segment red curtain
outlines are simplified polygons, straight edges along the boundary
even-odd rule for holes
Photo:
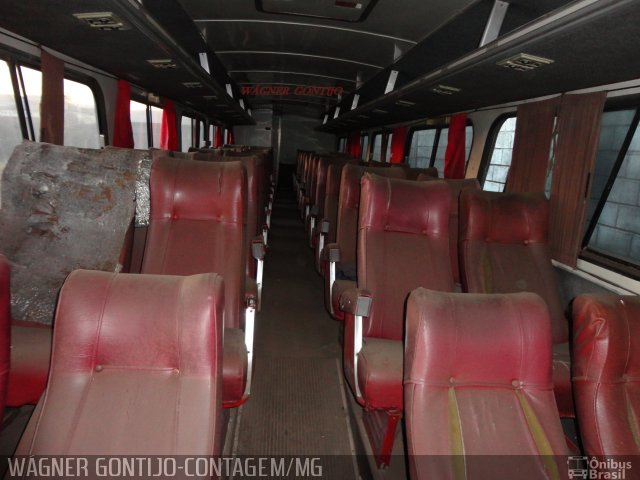
[[[130,116],[130,94],[131,90],[130,85],[127,81],[122,80],[118,80],[118,89],[116,102],[114,128],[114,133],[112,145],[116,147],[127,148],[134,148],[134,144],[132,128]]]
[[[465,175],[465,162],[466,158],[465,147],[465,133],[467,116],[466,113],[460,113],[452,116],[449,123],[448,142],[445,155],[444,178],[455,179],[463,179]]]
[[[392,140],[390,154],[391,159],[387,159],[388,162],[393,163],[402,163],[404,159],[404,152],[408,127],[399,127],[393,129],[392,134]]]
[[[356,131],[349,134],[347,140],[346,153],[355,158],[361,158],[361,153],[360,132]]]
[[[234,141],[233,137],[233,133],[232,128],[229,128],[227,131],[227,137],[226,144],[229,145],[233,145]]]
[[[213,141],[213,147],[216,148],[220,148],[223,144],[223,139],[222,128],[218,126],[215,126],[214,129],[215,131],[215,135]]]
[[[174,106],[172,100],[165,100],[165,103],[163,111],[160,136],[160,148],[165,150],[178,151],[178,142],[176,122],[176,116]]]

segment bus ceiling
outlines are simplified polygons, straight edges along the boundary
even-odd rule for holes
[[[0,27],[54,50],[125,79],[156,94],[178,101],[229,125],[254,123],[249,111],[263,108],[315,118],[319,129],[333,133],[392,124],[567,91],[635,79],[640,76],[640,63],[633,61],[640,34],[640,3],[633,0],[447,0],[373,0],[361,1],[323,0],[318,2],[271,0],[43,0],[26,6],[22,0],[4,0]]]

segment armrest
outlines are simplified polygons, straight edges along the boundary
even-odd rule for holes
[[[251,387],[253,367],[253,349],[255,325],[255,314],[260,300],[259,287],[254,279],[247,277],[245,280],[245,312],[244,339],[247,355],[247,365],[246,384],[243,399],[245,399],[249,396]]]
[[[257,260],[264,260],[266,252],[266,250],[263,236],[261,235],[255,237],[252,241],[252,246],[251,244],[253,258]]]
[[[365,317],[369,317],[372,301],[371,293],[367,290],[355,288],[350,288],[342,293],[339,302],[340,309],[344,312],[356,316]]]
[[[340,307],[345,313],[345,319],[343,349],[343,365],[345,376],[358,402],[363,406],[363,400],[358,381],[358,357],[363,345],[363,318],[369,315],[372,302],[371,293],[363,289],[352,288],[347,290],[341,295],[340,302]]]
[[[315,239],[314,238],[315,248],[315,258],[316,268],[318,272],[322,275],[324,275],[324,271],[322,258],[322,254],[325,244],[326,237],[329,231],[330,226],[330,222],[324,219],[320,219],[314,233]]]
[[[250,277],[246,277],[245,282],[245,308],[256,308],[258,300],[258,286],[256,280]]]
[[[310,215],[314,218],[315,218],[318,216],[319,212],[319,206],[316,204],[315,204],[311,207],[310,211]]]
[[[340,246],[336,243],[330,243],[325,246],[322,253],[323,259],[326,261],[334,263],[340,263],[341,251]]]

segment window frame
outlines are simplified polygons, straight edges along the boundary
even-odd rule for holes
[[[499,134],[503,124],[510,118],[517,118],[517,112],[514,111],[501,114],[495,119],[490,128],[486,139],[478,172],[477,179],[480,185],[480,188],[484,190],[484,184],[487,176],[498,135]],[[507,186],[508,176],[503,191],[504,192]]]
[[[360,159],[364,160],[366,161],[368,156],[368,152],[370,144],[369,143],[370,136],[368,132],[361,132],[360,135]],[[366,146],[366,150],[365,147],[365,138],[367,141]]]
[[[635,99],[634,101],[617,104],[610,106],[606,106],[602,113],[631,110],[635,111],[608,177],[607,181],[594,210],[589,223],[584,225],[584,231],[578,258],[640,281],[640,262],[636,263],[602,251],[589,247],[589,243],[598,224],[603,210],[608,200],[623,163],[626,158],[635,135],[640,132],[640,99]],[[592,187],[591,180],[589,180],[589,193]]]
[[[385,130],[379,130],[371,133],[370,140],[370,147],[369,147],[371,154],[369,160],[369,162],[373,161],[382,163],[384,161],[383,156],[385,144],[383,140],[384,140]],[[375,149],[375,140],[378,135],[380,135],[380,157],[377,161],[373,157]]]
[[[443,130],[450,128],[449,123],[439,123],[432,125],[418,125],[411,128],[405,140],[404,151],[404,158],[407,158],[407,165],[409,157],[414,134],[421,131],[434,130],[436,131],[434,142],[430,155],[428,164],[428,168],[434,167],[442,133]],[[472,129],[472,139],[471,144],[469,147],[469,155],[466,156],[465,161],[465,174],[467,169],[473,144],[475,137],[475,128],[471,119],[467,118],[465,125],[465,137],[466,135],[466,128],[471,127]],[[439,172],[440,175],[444,175],[444,172]]]
[[[25,90],[20,79],[20,66],[30,68],[42,72],[40,59],[25,53],[4,48],[0,48],[0,59],[8,64],[12,81],[12,86],[23,139],[39,142],[39,133],[34,130]],[[105,145],[110,145],[109,138],[105,96],[98,79],[69,67],[65,61],[64,65],[63,78],[85,85],[91,90],[95,102],[99,135],[104,139]]]

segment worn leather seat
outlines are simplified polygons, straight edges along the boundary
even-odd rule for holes
[[[450,250],[451,266],[454,280],[457,284],[461,284],[461,278],[459,260],[459,201],[462,190],[467,188],[480,190],[478,179],[441,179],[445,181],[451,190],[452,200],[450,215],[449,229],[450,239]],[[420,174],[417,178],[418,181],[428,181],[435,179],[428,174]]]
[[[224,306],[224,327],[223,405],[227,407],[239,405],[249,396],[253,333],[253,317],[258,297],[255,282],[248,281],[245,275],[246,256],[245,251],[247,186],[245,169],[240,162],[208,162],[164,157],[155,159],[150,176],[151,204],[150,222],[142,269],[142,273],[168,275],[188,275],[213,272],[223,276],[225,285]],[[244,392],[239,398],[237,392]]]
[[[560,414],[565,417],[575,416],[571,391],[568,323],[560,299],[560,291],[552,265],[548,245],[548,202],[544,194],[483,192],[475,189],[464,189],[460,198],[460,252],[463,290],[472,293],[498,293],[533,292],[541,296],[548,306],[551,322],[554,360],[553,365],[554,386]]]
[[[346,290],[355,286],[356,276],[356,248],[358,232],[358,214],[360,202],[361,178],[367,172],[386,177],[405,179],[405,169],[397,167],[369,167],[349,163],[344,166],[341,175],[336,224],[336,241],[325,245],[322,255],[324,278],[325,305],[330,314],[337,320],[343,319],[343,315],[339,308],[339,300],[342,293]]]
[[[406,432],[411,479],[498,478],[554,479],[567,477],[567,448],[554,397],[551,379],[551,333],[548,310],[540,297],[529,292],[503,295],[485,295],[435,292],[421,288],[412,292],[407,302],[404,381]]]
[[[365,409],[364,419],[379,466],[388,463],[397,424],[402,412],[402,392],[404,312],[405,301],[412,290],[420,286],[443,291],[453,291],[454,286],[449,259],[449,223],[451,192],[443,181],[420,182],[382,177],[366,173],[363,178],[358,225],[358,270],[357,289],[347,290],[340,299],[340,306],[345,315],[343,361],[346,378],[357,400]]]
[[[640,456],[640,444],[638,434],[640,427],[640,299],[636,296],[622,296],[603,294],[579,295],[573,302],[573,335],[572,376],[577,415],[585,453],[592,456]]]
[[[327,196],[330,192],[336,196],[335,200],[336,204],[338,193],[332,184],[330,191],[328,186],[329,180],[329,170],[335,165],[334,176],[336,171],[341,173],[341,168],[349,161],[349,157],[335,156],[322,156],[317,167],[316,184],[313,190],[314,193],[312,205],[307,223],[307,232],[309,239],[309,244],[311,248],[316,249],[321,226],[320,222],[325,216],[325,208],[327,201]],[[334,178],[332,183],[336,183]],[[325,243],[327,238],[324,238]]]
[[[207,274],[185,277],[124,274],[77,270],[68,277],[61,291],[55,322],[51,371],[47,388],[31,419],[16,451],[17,455],[212,455],[221,453],[221,356],[224,292],[223,279],[217,274]]]
[[[6,402],[10,369],[10,325],[11,321],[10,306],[10,269],[8,260],[4,255],[0,255],[0,418],[3,418],[4,407]]]

